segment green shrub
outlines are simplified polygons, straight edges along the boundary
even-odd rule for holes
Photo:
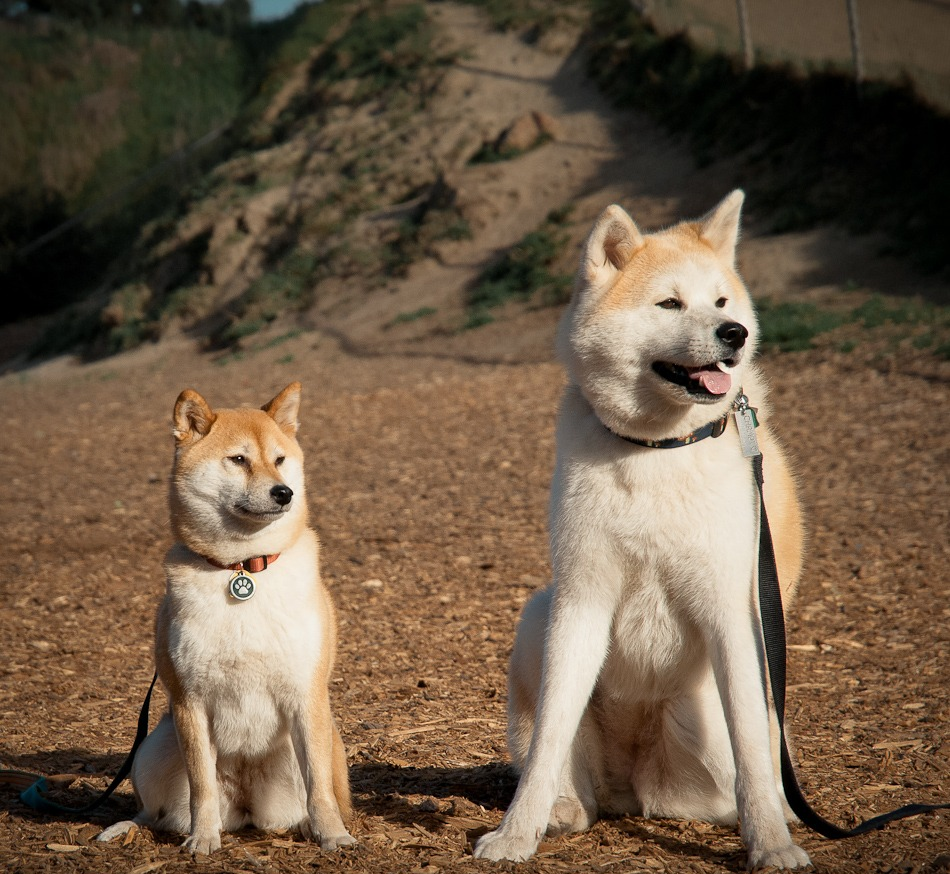
[[[833,330],[845,322],[845,318],[841,315],[819,307],[811,303],[786,301],[778,302],[766,298],[759,301],[757,306],[760,326],[760,347],[765,351],[799,351],[811,348],[813,339],[819,334]]]
[[[551,305],[562,302],[569,296],[573,276],[556,271],[568,238],[559,228],[567,214],[563,211],[551,214],[541,228],[528,234],[493,264],[484,271],[469,292],[467,303],[468,313],[465,328],[471,329],[494,321],[490,310],[514,300],[526,301],[539,294],[542,304]]]

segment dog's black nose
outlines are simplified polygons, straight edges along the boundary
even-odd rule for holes
[[[293,492],[287,485],[274,485],[270,491],[271,496],[276,503],[281,506],[287,506],[291,501],[293,496]]]
[[[748,331],[742,324],[735,322],[725,322],[720,325],[716,331],[717,337],[723,341],[734,350],[738,350],[743,346],[748,335]]]

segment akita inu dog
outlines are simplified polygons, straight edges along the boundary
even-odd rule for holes
[[[182,846],[195,853],[209,853],[221,847],[221,832],[252,825],[262,829],[293,828],[328,850],[354,843],[343,822],[352,813],[345,750],[331,713],[328,685],[336,648],[336,623],[331,599],[320,581],[317,536],[308,526],[302,453],[296,439],[300,384],[292,383],[262,409],[213,409],[191,389],[181,393],[174,408],[175,453],[170,492],[171,522],[176,541],[165,560],[167,591],[157,614],[155,650],[157,672],[170,697],[170,708],[136,753],[131,776],[140,811],[133,823],[189,835]],[[128,831],[132,821],[107,828],[98,838],[106,841]]]
[[[621,207],[609,206],[596,222],[584,248],[575,291],[559,328],[558,349],[569,376],[556,430],[557,456],[551,496],[552,585],[528,601],[519,624],[509,672],[509,745],[513,760],[522,772],[517,792],[499,828],[479,839],[474,855],[492,860],[525,860],[534,852],[542,834],[586,830],[601,811],[740,824],[750,866],[793,868],[809,864],[808,855],[791,841],[772,745],[756,597],[758,498],[752,470],[729,414],[742,391],[759,411],[767,504],[786,604],[801,570],[803,531],[794,482],[779,447],[769,432],[765,387],[752,362],[758,329],[752,302],[734,267],[743,192],[735,191],[703,219],[644,236]]]

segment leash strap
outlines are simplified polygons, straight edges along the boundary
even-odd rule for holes
[[[139,714],[136,735],[130,752],[109,787],[96,799],[87,805],[78,808],[61,805],[46,798],[44,793],[48,792],[50,787],[45,777],[41,777],[21,793],[20,798],[25,804],[41,813],[83,815],[93,812],[110,797],[118,786],[130,773],[137,750],[147,735],[148,731],[150,700],[157,678],[157,671],[153,677]]]
[[[855,837],[883,827],[893,821],[924,813],[950,808],[950,804],[908,804],[892,811],[868,819],[851,829],[843,829],[820,816],[807,802],[798,783],[787,744],[784,724],[786,697],[786,634],[782,601],[773,544],[764,501],[762,458],[760,453],[752,456],[753,470],[759,494],[760,508],[760,534],[758,576],[760,611],[768,670],[780,734],[781,775],[786,798],[792,810],[805,825],[826,838],[834,840]]]

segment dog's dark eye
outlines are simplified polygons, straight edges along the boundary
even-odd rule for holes
[[[724,308],[728,301],[726,297],[722,297],[717,300],[715,304],[717,308]]]
[[[280,466],[284,463],[285,459],[285,457],[284,456],[280,456],[275,459],[275,466]]]
[[[239,466],[246,466],[247,460],[245,456],[239,454],[228,457],[230,461]]]
[[[662,301],[657,304],[660,308],[671,310],[678,310],[682,308],[682,305],[680,301],[674,298],[669,298]]]

